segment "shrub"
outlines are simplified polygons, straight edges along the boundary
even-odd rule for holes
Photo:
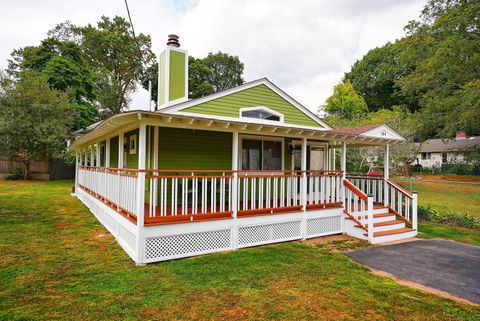
[[[19,167],[15,167],[15,166],[11,168],[8,175],[7,175],[5,179],[8,180],[20,180],[23,176],[23,172]]]
[[[440,212],[428,206],[427,207],[419,206],[418,209],[418,218],[421,220],[445,224],[461,227],[467,228],[478,229],[480,230],[480,218],[478,218],[466,213]]]

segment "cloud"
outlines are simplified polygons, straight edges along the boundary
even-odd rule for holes
[[[136,31],[152,35],[153,48],[157,54],[163,49],[169,32],[179,34],[182,47],[195,57],[202,57],[211,52],[222,51],[239,56],[245,67],[245,80],[267,77],[314,112],[331,93],[333,87],[356,60],[361,58],[370,49],[403,36],[403,26],[410,20],[416,18],[424,4],[424,0],[405,0],[401,1],[379,0],[362,1],[354,0],[303,0],[299,1],[283,0],[150,0],[134,1],[130,0],[129,4]],[[103,15],[120,15],[127,17],[123,1],[115,0],[85,0],[78,2],[61,0],[29,1],[18,0],[2,4],[2,11],[10,13],[0,19],[0,65],[6,66],[6,60],[13,49],[28,45],[36,45],[46,36],[46,32],[62,21],[70,20],[75,24],[95,23]],[[146,108],[148,99],[147,91],[141,90],[133,98],[131,108]]]

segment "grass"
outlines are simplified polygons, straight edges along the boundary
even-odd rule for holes
[[[373,275],[365,268],[332,249],[339,248],[358,247],[337,241],[328,244],[311,245],[295,242],[260,247],[136,267],[115,241],[80,202],[68,193],[72,182],[0,182],[0,320],[49,320],[54,319],[99,320],[176,319],[225,320],[309,320],[318,319],[341,320],[367,319],[382,320],[480,320],[480,308],[459,303],[400,285],[390,279]]]
[[[413,190],[417,191],[419,196],[419,205],[426,206],[430,206],[440,211],[463,213],[467,213],[473,216],[480,217],[480,184],[468,184],[445,182],[440,181],[434,182],[430,182],[414,181],[413,186]],[[409,181],[403,181],[403,186],[408,189],[410,189],[410,185]]]
[[[423,238],[431,239],[432,238],[439,238],[448,239],[464,243],[480,246],[480,231],[472,229],[463,228],[455,227],[450,226],[436,223],[426,222],[419,222],[419,232],[418,237]]]

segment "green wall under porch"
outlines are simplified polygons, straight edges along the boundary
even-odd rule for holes
[[[159,132],[158,164],[159,169],[189,169],[228,170],[232,168],[232,133],[224,132],[160,127]],[[154,126],[147,126],[147,147],[146,164],[147,168],[153,168],[153,162]],[[118,145],[119,141],[118,136],[110,138],[110,167],[122,167],[118,162]],[[124,155],[126,162],[126,168],[138,168],[138,145],[135,154],[131,154],[127,147],[124,151]],[[284,138],[284,147],[283,168],[287,170],[292,169],[292,155],[288,153],[288,146],[293,140],[289,138]],[[125,133],[124,143],[129,143],[131,135],[137,135],[137,145],[138,143],[138,129]]]

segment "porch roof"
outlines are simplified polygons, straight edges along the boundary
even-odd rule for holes
[[[154,126],[216,131],[229,132],[236,132],[247,134],[301,138],[307,138],[311,140],[331,140],[339,142],[345,142],[357,146],[370,146],[402,143],[405,139],[386,125],[372,125],[360,128],[327,129],[323,128],[259,121],[252,119],[247,120],[239,119],[228,119],[207,115],[192,115],[164,112],[160,111],[152,112],[137,110],[115,115],[86,129],[82,132],[76,132],[77,136],[73,142],[68,148],[72,149],[117,135],[121,131],[125,132],[137,128],[140,122]]]

